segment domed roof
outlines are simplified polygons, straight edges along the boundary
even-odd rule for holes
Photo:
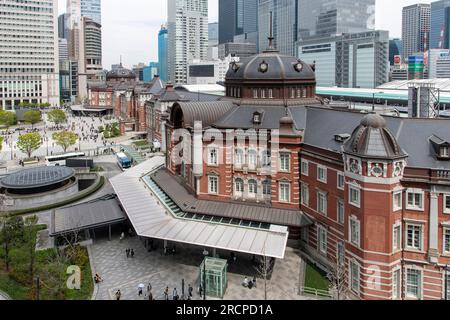
[[[386,121],[382,116],[375,114],[369,114],[362,119],[359,126],[356,128],[351,136],[344,145],[344,153],[353,154],[362,157],[393,159],[406,157],[407,155],[402,149],[395,138],[386,126]]]
[[[107,80],[108,79],[119,78],[127,78],[134,79],[136,78],[136,74],[132,71],[121,66],[119,66],[121,67],[114,70],[109,71],[106,75]]]
[[[260,54],[251,57],[241,62],[233,62],[230,67],[226,75],[226,80],[309,80],[315,83],[315,74],[310,65],[309,65],[294,57],[281,54],[275,50],[268,50]]]

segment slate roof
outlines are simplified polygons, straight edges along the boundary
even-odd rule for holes
[[[151,175],[151,179],[184,211],[187,212],[229,218],[233,218],[287,226],[300,227],[310,225],[311,221],[299,210],[285,210],[264,206],[236,203],[213,201],[199,200],[184,187],[179,180],[163,168]]]
[[[217,101],[213,102],[179,102],[175,104],[172,108],[172,114],[179,108],[181,108],[183,115],[184,123],[185,127],[189,127],[194,128],[194,121],[202,121],[203,127],[208,127],[217,119],[221,117],[229,111],[233,106],[232,102],[228,101]]]

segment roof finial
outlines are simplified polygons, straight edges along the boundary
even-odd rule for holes
[[[268,49],[274,49],[273,44],[274,37],[273,36],[273,13],[271,10],[270,14],[270,18],[269,35],[268,39],[269,41],[269,45]]]

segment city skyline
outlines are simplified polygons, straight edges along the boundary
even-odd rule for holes
[[[130,67],[141,62],[158,61],[158,33],[162,24],[166,23],[167,19],[167,1],[163,0],[155,1],[131,0],[127,1],[127,7],[125,10],[130,12],[130,20],[124,12],[123,2],[119,0],[108,0],[102,7],[104,67],[109,69],[112,64],[118,63],[121,55],[124,66]],[[402,7],[416,3],[430,3],[434,1],[426,0],[421,1],[413,0],[399,0],[394,2],[386,0],[377,0],[376,5],[376,29],[384,30],[388,30],[391,38],[397,38],[401,37],[401,27]],[[214,22],[218,21],[218,0],[209,0],[209,22]],[[59,14],[64,13],[66,6],[66,0],[59,0]]]

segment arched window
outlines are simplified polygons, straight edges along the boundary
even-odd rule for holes
[[[257,99],[258,97],[258,89],[253,89],[253,97]]]
[[[265,91],[267,90],[263,89],[260,89],[261,95],[260,93],[261,98],[265,99],[266,97],[266,92]]]
[[[261,157],[262,159],[262,166],[265,167],[270,167],[271,165],[271,154],[269,150],[264,150]]]
[[[238,166],[242,166],[244,163],[244,153],[242,149],[237,149],[235,153],[235,165]]]
[[[257,192],[257,181],[253,179],[250,179],[248,183],[248,192],[250,196],[256,196]]]
[[[215,148],[211,148],[209,149],[208,158],[208,165],[218,165],[218,150]]]
[[[254,150],[250,150],[248,154],[248,162],[249,166],[254,167],[258,166],[257,165],[257,161],[258,157],[257,151]]]
[[[269,180],[264,180],[262,184],[263,190],[263,194],[266,195],[271,195],[271,181]]]
[[[272,99],[273,99],[273,91],[274,90],[270,89],[268,91],[269,98]]]
[[[239,178],[235,180],[235,192],[238,193],[243,193],[244,189],[244,181],[241,179]]]

